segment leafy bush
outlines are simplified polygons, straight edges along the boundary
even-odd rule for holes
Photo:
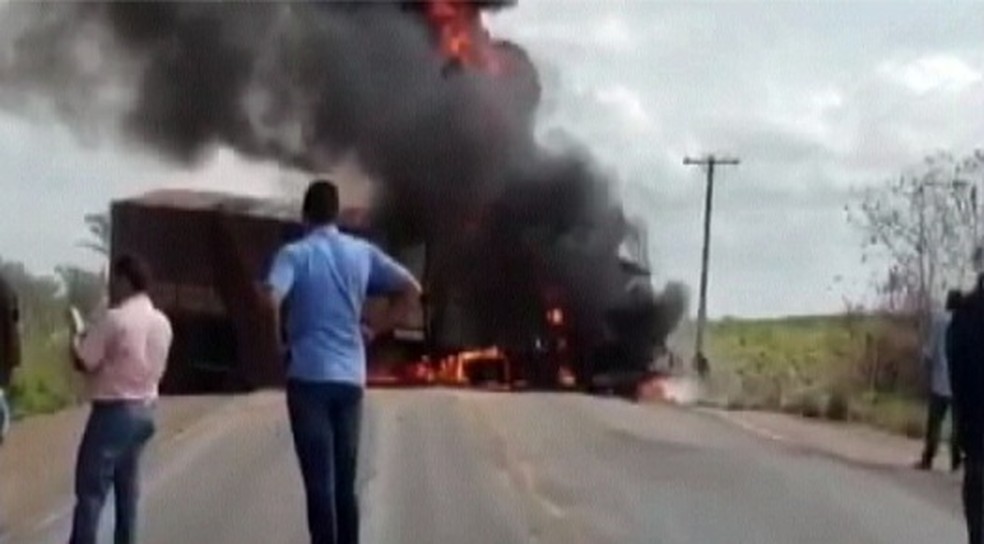
[[[16,418],[38,413],[49,413],[63,408],[77,401],[79,394],[79,382],[71,368],[68,356],[68,336],[64,332],[41,339],[34,335],[26,336],[23,345],[23,363],[16,371],[10,392],[11,400]]]
[[[924,378],[918,356],[918,337],[912,320],[853,314],[844,316],[791,318],[771,320],[728,320],[714,323],[710,329],[708,351],[717,373],[731,376],[729,383],[738,384],[727,391],[727,404],[733,408],[778,410],[802,416],[840,421],[854,420],[870,423],[897,432],[919,437],[924,427],[924,404],[918,399]]]
[[[22,264],[0,259],[0,272],[17,294],[20,309],[22,336],[21,340],[22,358],[20,367],[16,369],[10,388],[10,398],[16,417],[57,410],[76,401],[79,396],[79,381],[71,367],[68,356],[69,350],[68,334],[66,328],[66,310],[69,303],[76,305],[83,311],[90,311],[105,296],[105,283],[102,276],[74,267],[58,267],[57,276],[35,275]]]

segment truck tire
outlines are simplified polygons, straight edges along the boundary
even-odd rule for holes
[[[534,364],[531,370],[531,376],[530,385],[534,390],[547,391],[553,391],[559,389],[560,385],[559,378],[559,365],[542,360],[541,364]]]

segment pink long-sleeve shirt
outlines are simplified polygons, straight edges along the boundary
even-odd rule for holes
[[[87,371],[87,388],[91,400],[118,400],[151,401],[157,398],[159,384],[164,374],[173,336],[172,327],[167,317],[155,307],[148,296],[139,294],[128,299],[118,306],[108,310],[104,316],[80,338],[76,351],[81,363]]]

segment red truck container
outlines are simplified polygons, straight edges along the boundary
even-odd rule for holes
[[[114,257],[125,253],[138,255],[150,265],[155,277],[152,299],[171,319],[176,334],[169,364],[161,389],[166,394],[245,391],[284,385],[284,359],[278,349],[273,321],[257,306],[255,298],[245,294],[259,287],[278,248],[302,235],[303,229],[299,221],[299,203],[200,191],[164,190],[114,202],[111,207],[112,234],[111,251]],[[364,235],[368,216],[363,209],[351,208],[342,211],[339,227],[351,233]],[[419,351],[423,344],[422,309],[412,313],[398,332],[411,335],[409,342]],[[391,339],[372,350],[379,358],[419,360],[419,354],[407,355],[407,349]],[[369,301],[365,310],[365,320],[371,324],[382,307],[383,301]]]
[[[297,203],[205,192],[169,190],[114,202],[111,209],[113,257],[129,252],[146,260],[155,274],[154,302],[171,318],[176,333],[171,360],[161,390],[167,394],[244,391],[281,386],[284,382],[284,357],[278,350],[277,333],[270,315],[257,306],[257,297],[246,296],[259,287],[278,248],[302,235]],[[506,382],[518,380],[540,388],[558,385],[562,368],[570,368],[581,387],[590,388],[597,378],[614,373],[644,374],[653,353],[628,351],[657,345],[659,339],[647,340],[657,328],[645,296],[636,304],[626,303],[606,319],[612,324],[611,337],[588,343],[571,329],[561,295],[542,302],[546,311],[539,326],[530,326],[527,344],[498,346],[510,355]],[[379,339],[369,348],[370,376],[405,376],[406,365],[429,360],[431,365],[449,355],[489,347],[469,342],[468,321],[452,299],[430,296],[427,308],[418,307],[392,336]],[[426,272],[427,247],[414,247],[395,255],[421,279],[427,292],[439,292]],[[349,208],[340,217],[341,229],[368,237],[367,214]],[[627,268],[625,272],[637,288],[648,288],[648,273]],[[365,310],[365,320],[372,324],[383,302],[369,301]],[[418,379],[412,372],[409,381]]]
[[[149,263],[155,277],[152,299],[172,320],[175,336],[171,359],[162,387],[165,393],[187,393],[205,391],[230,391],[279,386],[283,381],[282,359],[277,349],[272,322],[255,307],[255,301],[244,294],[262,279],[277,248],[301,234],[295,205],[217,193],[167,190],[115,202],[111,206],[112,235],[111,250],[114,257],[124,253],[135,254]]]

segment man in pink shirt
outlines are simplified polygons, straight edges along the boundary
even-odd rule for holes
[[[158,386],[165,370],[173,333],[167,317],[154,306],[149,296],[150,274],[145,264],[133,256],[124,256],[113,262],[113,305],[97,323],[84,332],[76,332],[73,345],[77,367],[85,376],[92,409],[78,453],[75,488],[76,502],[70,544],[96,544],[100,516],[110,487],[114,490],[116,507],[115,544],[129,544],[135,541],[139,482],[139,460],[144,447],[154,433],[153,405],[158,395]]]

